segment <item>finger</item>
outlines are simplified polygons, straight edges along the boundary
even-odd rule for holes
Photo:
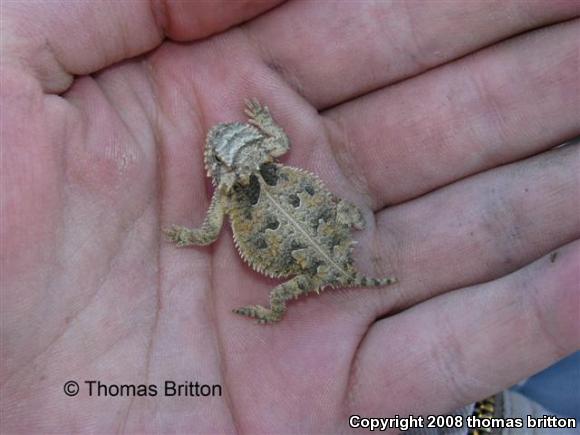
[[[403,308],[447,291],[492,280],[512,272],[556,248],[580,237],[580,221],[577,203],[580,193],[578,174],[580,170],[580,147],[576,145],[551,151],[535,157],[472,177],[408,203],[385,211],[379,215],[377,222],[378,236],[367,246],[376,247],[360,254],[373,258],[375,263],[391,266],[387,272],[394,271],[401,284],[388,289],[365,291],[359,303],[374,316],[382,315],[386,312]]]
[[[258,47],[265,62],[275,71],[280,74],[301,94],[318,108],[328,107],[419,73],[511,36],[539,26],[570,19],[580,13],[580,6],[573,1],[553,2],[538,1],[489,3],[472,1],[463,3],[439,2],[291,2],[248,25],[250,38]]]
[[[553,363],[580,347],[580,268],[580,241],[574,241],[513,274],[489,283],[456,291],[428,301],[394,317],[377,322],[370,330],[361,345],[351,376],[357,382],[351,385],[351,408],[364,411],[369,415],[380,415],[380,410],[388,409],[393,413],[444,413],[502,390]]]
[[[40,80],[45,92],[60,93],[69,88],[74,75],[83,75],[96,71],[121,60],[142,54],[158,46],[165,36],[181,41],[198,39],[219,32],[248,19],[274,6],[279,0],[245,2],[190,2],[153,0],[149,1],[95,2],[6,2],[3,6],[3,34],[11,36],[3,39],[3,57],[5,63],[13,63],[25,68]]]
[[[580,38],[580,20],[540,30],[490,48],[454,63],[343,106],[328,112],[328,130],[338,163],[351,182],[370,194],[375,209],[415,197],[468,175],[540,152],[580,134],[580,125],[577,114],[580,106],[580,89],[577,76],[580,57],[577,42]]]

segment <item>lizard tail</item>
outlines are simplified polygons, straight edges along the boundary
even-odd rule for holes
[[[375,278],[371,278],[360,274],[356,274],[353,283],[353,287],[376,287],[390,285],[394,284],[398,282],[395,277]]]

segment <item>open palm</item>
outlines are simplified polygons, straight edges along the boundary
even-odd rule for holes
[[[5,3],[2,55],[2,418],[4,430],[27,433],[52,431],[334,433],[348,431],[348,415],[382,416],[444,413],[503,389],[578,349],[580,226],[577,211],[579,158],[577,145],[550,149],[580,134],[578,73],[580,28],[578,3],[506,2],[500,4],[291,2],[280,5],[140,2],[98,3]],[[211,247],[178,249],[164,241],[160,229],[174,223],[195,227],[203,221],[211,191],[203,169],[202,148],[207,129],[218,122],[243,120],[243,100],[253,96],[265,102],[291,139],[291,150],[282,162],[315,172],[333,192],[363,208],[368,225],[355,252],[360,270],[372,276],[396,275],[401,284],[385,288],[336,290],[292,302],[282,322],[264,327],[230,312],[234,307],[267,302],[268,291],[278,283],[249,270],[236,253],[228,227]],[[222,397],[89,397],[86,380],[99,380],[104,384],[157,384],[189,381],[223,385]],[[70,379],[82,384],[78,397],[66,397],[62,387]]]

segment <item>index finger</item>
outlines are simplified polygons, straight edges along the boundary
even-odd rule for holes
[[[490,2],[480,1],[458,2],[453,1],[335,2],[290,2],[249,24],[247,33],[259,51],[264,62],[318,109],[325,109],[422,73],[430,69],[457,59],[482,48],[527,31],[576,17],[580,13],[579,2],[534,0],[525,2],[517,1]]]

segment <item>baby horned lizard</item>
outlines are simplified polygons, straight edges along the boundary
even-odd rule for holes
[[[282,318],[288,300],[313,291],[317,293],[325,287],[353,287],[382,286],[396,282],[395,278],[372,279],[359,274],[353,264],[350,228],[363,229],[364,220],[359,209],[329,192],[317,177],[303,170],[282,165],[273,160],[289,151],[289,141],[283,129],[275,123],[267,107],[254,100],[246,102],[245,112],[250,120],[246,123],[221,123],[211,128],[207,136],[204,155],[207,175],[212,178],[215,190],[207,216],[200,228],[192,229],[176,226],[164,231],[168,238],[178,246],[209,245],[217,239],[226,213],[230,217],[235,244],[241,257],[255,270],[271,277],[282,278],[293,277],[271,290],[269,308],[253,305],[235,309],[235,313],[255,318],[261,323],[276,322]]]

